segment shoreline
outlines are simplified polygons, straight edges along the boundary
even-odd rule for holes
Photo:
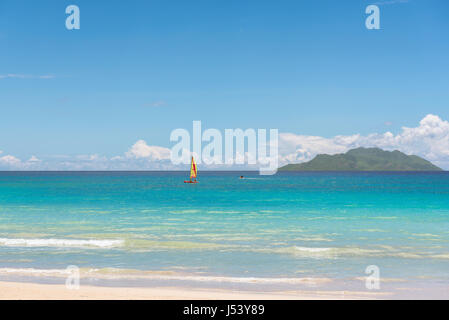
[[[251,291],[204,289],[177,287],[150,287],[146,288],[138,287],[109,287],[86,285],[81,285],[79,289],[67,289],[65,285],[59,284],[46,284],[22,282],[16,282],[0,281],[0,300],[350,300],[379,299],[388,298],[389,293],[375,293],[340,291],[313,291],[308,292],[302,291],[259,292]]]

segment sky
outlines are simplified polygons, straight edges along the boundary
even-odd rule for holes
[[[254,1],[250,0],[139,1],[61,0],[0,0],[0,170],[168,169],[167,149],[171,148],[170,133],[177,128],[192,130],[192,121],[200,120],[204,128],[277,128],[280,133],[280,163],[307,161],[318,153],[344,152],[356,146],[377,146],[422,156],[449,170],[449,2],[445,0],[341,0]],[[380,30],[367,30],[365,7],[375,3],[380,9]],[[80,30],[67,30],[65,8],[73,4],[80,8]]]

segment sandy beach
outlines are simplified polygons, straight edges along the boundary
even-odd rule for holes
[[[14,282],[0,282],[0,300],[330,300],[379,299],[386,298],[385,294],[379,294],[359,292],[335,291],[309,292],[302,292],[298,291],[292,292],[259,293],[259,292],[206,289],[170,288],[165,287],[159,288],[135,288],[113,287],[81,286],[78,290],[68,289],[64,285],[42,284]]]

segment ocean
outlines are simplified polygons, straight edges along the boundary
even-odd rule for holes
[[[199,172],[199,184],[184,184],[187,172],[0,172],[0,280],[64,283],[68,266],[77,266],[81,274],[81,283],[109,286],[179,286],[263,291],[296,290],[335,290],[385,294],[389,297],[409,298],[449,298],[449,173],[341,172],[278,173],[272,176],[261,176],[254,172]],[[369,289],[366,285],[370,265],[379,271],[380,289]]]

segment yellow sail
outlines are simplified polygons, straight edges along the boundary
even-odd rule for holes
[[[191,163],[190,178],[190,179],[198,177],[197,176],[197,167],[194,159],[192,155]]]

